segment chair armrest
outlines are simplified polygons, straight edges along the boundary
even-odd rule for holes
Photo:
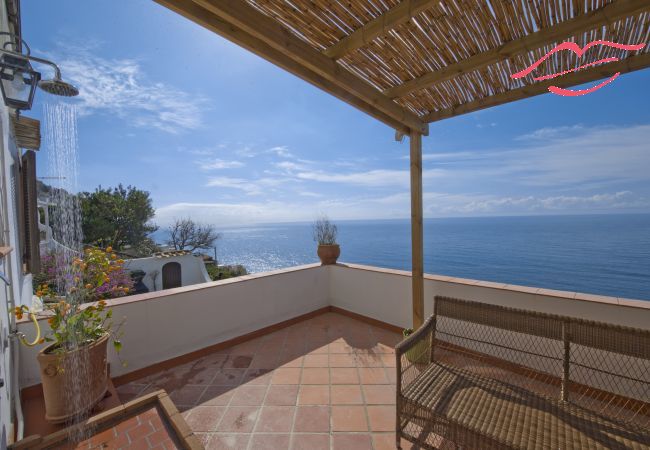
[[[420,341],[425,338],[429,338],[431,329],[434,323],[434,316],[432,315],[425,321],[423,325],[407,338],[399,343],[395,347],[395,352],[397,357],[403,354],[407,351],[412,348]]]

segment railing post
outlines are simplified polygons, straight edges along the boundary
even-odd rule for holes
[[[561,397],[562,401],[568,401],[569,393],[570,371],[570,322],[566,321],[562,321],[562,336],[564,348],[563,355],[563,375],[561,389]]]

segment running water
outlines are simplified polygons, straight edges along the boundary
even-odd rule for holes
[[[77,128],[77,111],[74,105],[57,103],[44,105],[45,135],[48,157],[48,179],[52,188],[48,201],[50,205],[52,233],[55,242],[53,246],[57,260],[56,267],[57,292],[67,292],[66,301],[73,305],[80,305],[83,301],[79,296],[77,286],[82,278],[73,261],[82,254],[82,243],[81,212],[78,196],[78,170],[79,166]],[[87,394],[90,389],[88,380],[91,367],[87,352],[71,351],[72,358],[66,358],[61,368],[66,375],[66,379],[73,381],[65,388],[65,397],[69,403],[80,409],[92,401]],[[92,430],[71,427],[69,439],[75,443],[92,436]],[[76,337],[70,336],[68,350],[79,348],[83,343],[73,341]],[[74,418],[74,422],[82,422],[91,415],[89,411]]]

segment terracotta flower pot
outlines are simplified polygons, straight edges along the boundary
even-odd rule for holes
[[[52,350],[53,344],[40,351],[37,357],[39,363],[46,411],[46,420],[53,423],[60,423],[89,411],[105,396],[108,386],[107,359],[107,350],[108,334],[100,339],[77,350],[61,354],[47,353]]]
[[[318,245],[317,253],[323,265],[331,265],[336,264],[337,260],[340,255],[340,246],[337,244],[330,245]]]

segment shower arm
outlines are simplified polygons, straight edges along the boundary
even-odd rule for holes
[[[12,51],[4,48],[0,48],[0,52],[5,53],[18,58],[22,58],[26,59],[47,65],[53,67],[55,71],[55,80],[61,80],[61,72],[58,66],[53,62],[43,58],[33,56],[29,54],[25,54]]]

